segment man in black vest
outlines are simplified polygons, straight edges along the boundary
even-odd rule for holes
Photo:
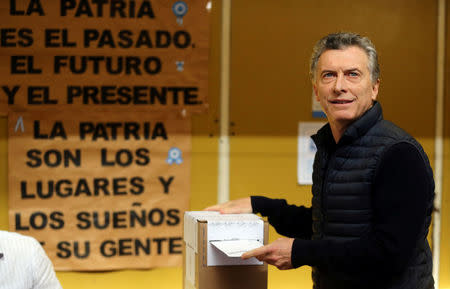
[[[242,258],[255,257],[281,269],[291,269],[306,265],[313,266],[312,275],[315,289],[387,288],[426,289],[433,288],[431,251],[427,239],[433,205],[434,187],[432,172],[428,159],[419,143],[412,137],[392,123],[383,119],[380,104],[376,101],[379,85],[379,67],[375,48],[369,39],[353,33],[336,33],[323,38],[315,45],[311,61],[310,72],[315,94],[327,116],[328,123],[312,137],[317,147],[313,170],[312,207],[289,205],[285,200],[254,196],[206,208],[224,213],[259,213],[266,217],[278,232],[288,238],[281,238],[270,244],[246,253]]]

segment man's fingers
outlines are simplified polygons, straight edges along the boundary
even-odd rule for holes
[[[203,210],[207,211],[219,211],[220,209],[220,205],[214,205],[209,207],[208,207]]]
[[[294,239],[290,238],[280,238],[272,243],[247,252],[243,254],[241,258],[245,260],[254,257],[261,261],[263,261],[268,264],[276,266],[280,270],[292,269],[291,256],[292,246]]]
[[[225,207],[220,209],[220,213],[225,214],[236,214],[241,213],[241,212],[240,208],[232,207]]]
[[[245,198],[243,198],[226,202],[226,203],[214,205],[206,208],[203,210],[210,211],[217,211],[221,213],[222,214],[230,214],[247,213],[251,213],[252,211],[251,200],[250,196]]]
[[[222,214],[230,214],[235,213],[233,209],[231,208],[229,208],[222,204],[218,204],[220,205],[216,205],[205,208],[204,211],[216,211]]]
[[[241,257],[244,260],[254,257],[258,258],[259,259],[258,257],[263,256],[267,253],[268,249],[267,246],[262,246],[262,247],[254,249],[243,254]]]

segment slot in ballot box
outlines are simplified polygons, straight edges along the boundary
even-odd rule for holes
[[[258,216],[253,214],[221,214],[217,212],[197,211],[185,212],[184,219],[183,275],[183,289],[267,289],[267,265],[254,258],[243,260],[239,257],[245,252],[268,243],[268,223]]]

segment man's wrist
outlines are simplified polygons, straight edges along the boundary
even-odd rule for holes
[[[319,252],[321,249],[319,248],[321,243],[319,239],[314,241],[310,240],[306,240],[298,238],[295,238],[292,246],[291,261],[293,268],[297,268],[304,265],[314,266],[318,265],[319,261],[317,257],[321,255]]]

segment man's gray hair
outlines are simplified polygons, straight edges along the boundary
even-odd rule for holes
[[[379,79],[380,71],[378,61],[377,53],[375,48],[373,44],[369,38],[361,36],[357,34],[348,32],[341,32],[339,33],[329,34],[318,41],[315,46],[314,46],[310,64],[310,76],[313,81],[315,81],[317,64],[320,57],[325,51],[330,50],[338,50],[346,48],[352,46],[356,46],[364,50],[368,57],[368,68],[371,74],[372,83],[374,83]]]

